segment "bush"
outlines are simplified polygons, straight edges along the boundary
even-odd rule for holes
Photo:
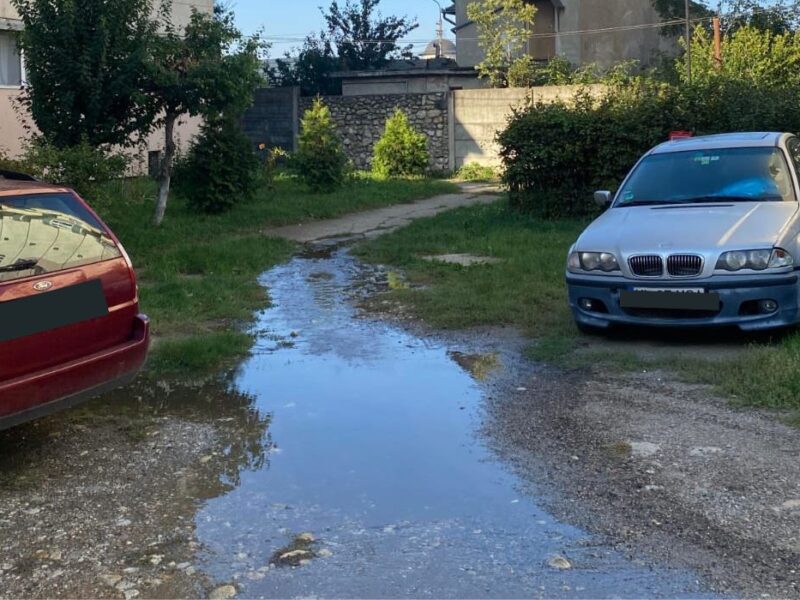
[[[735,131],[800,131],[800,105],[797,87],[791,83],[780,85],[773,79],[762,85],[750,78],[728,77],[701,78],[691,85],[674,86],[645,77],[619,77],[601,98],[596,98],[583,91],[577,93],[569,102],[535,103],[513,114],[506,129],[498,136],[504,168],[504,182],[509,186],[511,205],[547,218],[580,217],[596,211],[590,197],[595,189],[615,190],[640,156],[653,146],[667,140],[671,130],[689,130],[699,135]]]
[[[456,178],[463,181],[481,182],[492,181],[496,181],[499,177],[499,171],[497,167],[490,166],[472,162],[464,165],[457,171]]]
[[[60,148],[53,145],[43,138],[35,138],[27,147],[22,158],[14,161],[4,160],[4,166],[13,170],[25,172],[47,182],[66,185],[83,195],[89,195],[96,184],[122,177],[128,165],[128,159],[124,156],[101,147],[94,147],[85,141],[76,146]]]
[[[387,120],[384,134],[375,146],[372,167],[375,174],[383,177],[416,176],[424,175],[428,169],[429,159],[426,136],[416,131],[410,123],[406,114],[398,108],[392,116]]]
[[[341,186],[346,177],[348,162],[329,109],[318,96],[314,101],[311,108],[306,111],[302,119],[298,150],[292,160],[293,167],[311,190],[330,192]]]
[[[213,214],[221,213],[230,209],[239,201],[250,197],[255,191],[258,181],[259,160],[253,150],[252,143],[242,131],[237,121],[231,118],[221,118],[207,121],[203,126],[200,135],[194,142],[186,158],[180,162],[176,168],[176,183],[180,192],[187,197],[190,206],[202,212]]]

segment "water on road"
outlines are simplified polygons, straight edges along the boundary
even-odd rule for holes
[[[620,554],[586,532],[557,521],[520,489],[518,480],[487,449],[479,434],[483,395],[492,392],[455,358],[476,349],[415,336],[393,325],[359,317],[351,299],[352,290],[364,277],[363,269],[345,252],[302,256],[263,275],[274,305],[259,316],[256,353],[242,367],[231,386],[251,399],[256,413],[267,416],[261,442],[253,446],[265,450],[261,461],[250,458],[234,477],[222,474],[225,492],[204,502],[194,518],[200,549],[196,565],[218,584],[235,583],[241,597],[696,597],[706,595],[694,573],[651,565]],[[304,531],[314,536],[319,557],[300,567],[268,567],[271,555]],[[500,347],[497,370],[510,368]]]

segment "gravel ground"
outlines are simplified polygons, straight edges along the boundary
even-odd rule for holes
[[[233,479],[248,459],[248,425],[264,422],[247,413],[248,399],[217,384],[199,389],[174,390],[165,385],[127,389],[114,394],[114,403],[95,402],[81,408],[0,433],[0,597],[14,598],[89,597],[93,598],[200,597],[209,593],[209,584],[192,560],[200,548],[195,538],[195,514],[200,501],[225,493],[230,487],[219,482],[222,474]],[[242,447],[224,441],[226,429],[235,430]]]
[[[499,453],[508,458],[525,481],[546,498],[555,515],[605,536],[633,555],[643,554],[678,565],[694,567],[707,576],[719,590],[749,596],[800,597],[800,431],[782,424],[776,415],[752,410],[738,410],[703,386],[678,384],[667,373],[651,372],[616,375],[581,372],[571,373],[543,370],[523,386],[502,382],[489,404],[486,431]]]

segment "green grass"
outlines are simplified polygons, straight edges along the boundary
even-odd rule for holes
[[[151,374],[178,373],[189,375],[212,371],[247,353],[252,341],[241,330],[252,320],[254,312],[268,304],[267,291],[257,283],[258,274],[288,259],[296,247],[288,241],[266,237],[263,232],[267,227],[338,216],[347,213],[419,199],[456,190],[454,183],[436,180],[378,180],[366,175],[359,175],[342,189],[331,194],[311,194],[293,178],[279,177],[272,189],[263,189],[251,200],[241,203],[228,213],[217,216],[200,215],[190,210],[185,200],[176,194],[171,198],[164,224],[157,229],[150,224],[156,190],[155,183],[147,178],[112,182],[101,186],[89,200],[118,236],[131,256],[138,273],[142,309],[150,316],[156,342],[150,363]]]
[[[604,345],[604,337],[592,340],[580,335],[572,323],[568,308],[563,274],[566,251],[586,224],[578,221],[545,222],[510,210],[503,200],[493,205],[465,208],[416,222],[401,230],[361,245],[356,251],[364,260],[398,267],[404,271],[411,286],[390,291],[389,296],[434,327],[459,328],[481,325],[514,325],[536,339],[527,353],[531,358],[568,367],[598,366],[618,371],[664,368],[674,371],[682,381],[709,384],[738,404],[781,409],[797,409],[790,421],[800,424],[800,333],[789,333],[772,340],[733,335],[728,343],[736,351],[709,358],[681,352],[682,341],[670,342],[656,354],[637,352],[635,345],[626,347],[627,342]],[[499,258],[499,263],[468,268],[427,262],[422,256],[448,253],[468,253]],[[706,342],[701,335],[693,344]]]
[[[563,280],[565,252],[585,224],[577,221],[549,223],[508,210],[505,200],[493,204],[454,210],[429,219],[420,220],[403,229],[364,244],[355,251],[367,260],[403,268],[412,284],[411,289],[398,289],[390,293],[397,299],[410,306],[418,316],[435,327],[458,328],[487,324],[514,324],[532,335],[539,336],[571,329]],[[501,259],[497,264],[467,267],[429,262],[421,257],[447,253],[467,253]]]

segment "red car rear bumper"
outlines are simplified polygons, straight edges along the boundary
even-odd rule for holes
[[[69,407],[132,381],[145,362],[149,345],[149,320],[145,315],[138,315],[135,320],[133,337],[125,343],[67,363],[0,383],[0,431]]]

